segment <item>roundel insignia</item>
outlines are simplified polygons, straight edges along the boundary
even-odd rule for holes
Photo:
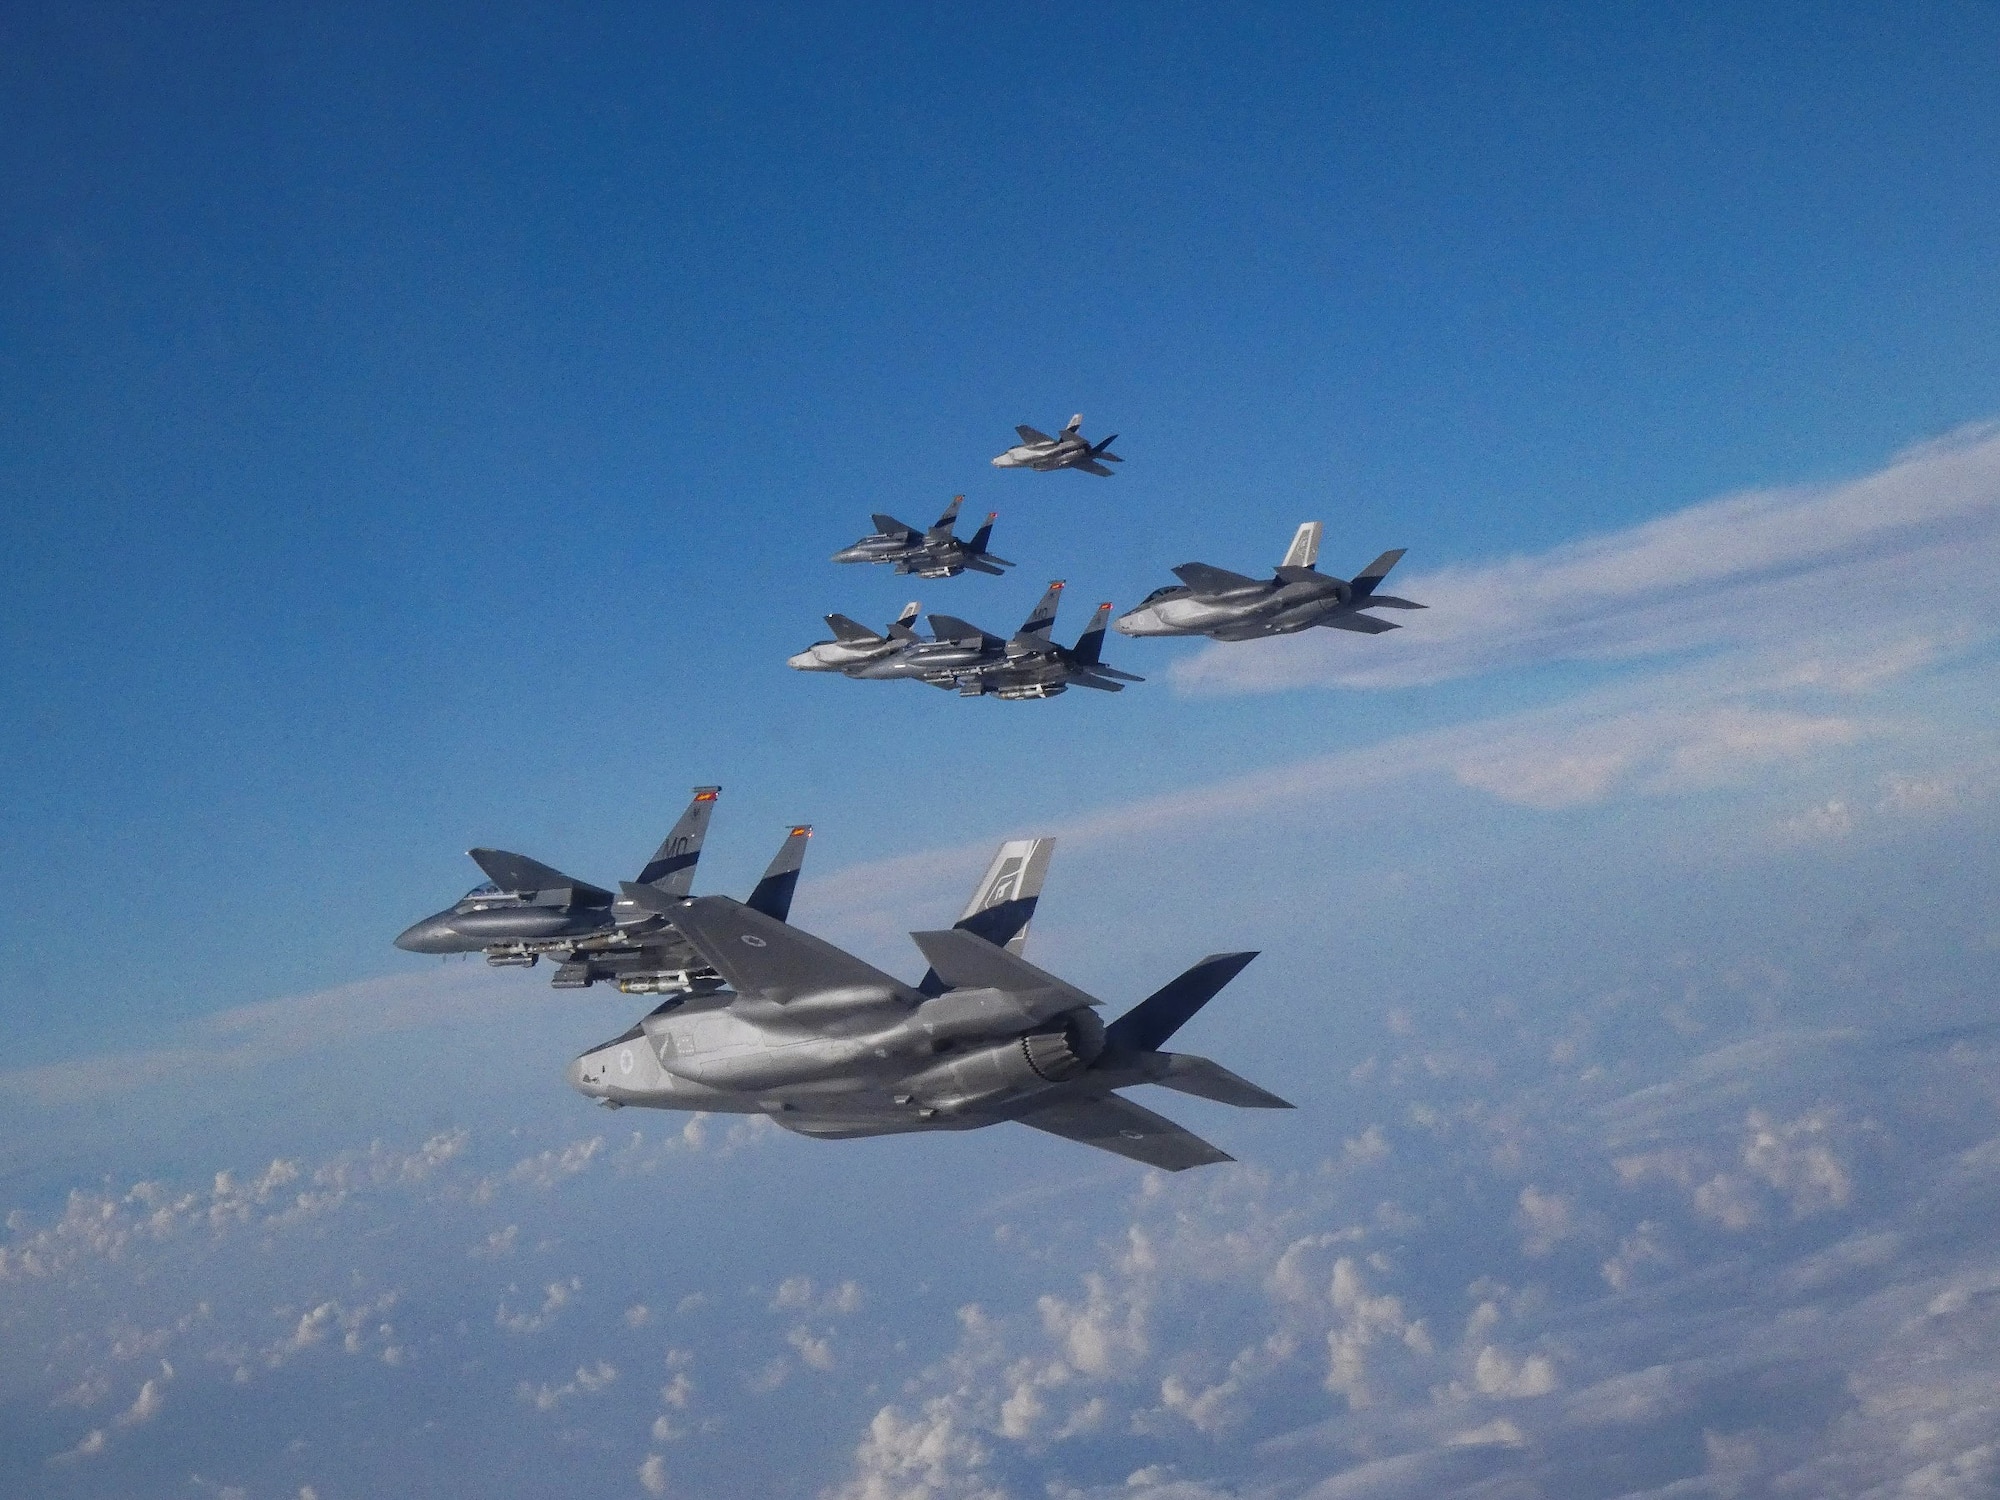
[[[742,934],[741,941],[744,945],[761,949],[767,946],[766,940],[753,934]]]
[[[629,1075],[633,1071],[634,1059],[630,1047],[625,1047],[620,1050],[618,1061],[621,1073]]]

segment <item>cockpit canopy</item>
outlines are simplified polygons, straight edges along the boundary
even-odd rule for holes
[[[460,898],[457,906],[462,909],[478,909],[490,906],[516,903],[521,899],[517,893],[504,891],[496,884],[489,881],[473,888]]]
[[[1175,585],[1158,588],[1151,592],[1142,602],[1141,608],[1168,597],[1184,594],[1189,591],[1185,586]]]

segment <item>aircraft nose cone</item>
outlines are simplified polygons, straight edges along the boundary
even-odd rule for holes
[[[566,1079],[570,1086],[579,1092],[588,1094],[592,1091],[585,1081],[585,1069],[587,1059],[580,1057],[571,1061],[566,1070]]]
[[[818,670],[821,665],[814,653],[809,650],[795,654],[787,659],[787,665],[796,670],[809,671]]]
[[[405,951],[432,954],[452,952],[451,940],[453,935],[448,925],[438,918],[431,917],[412,925],[394,940],[395,946]]]
[[[862,555],[859,548],[849,547],[840,550],[833,554],[831,560],[837,563],[848,563],[862,560]]]

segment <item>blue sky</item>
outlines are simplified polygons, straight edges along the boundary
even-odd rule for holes
[[[353,1306],[370,1225],[417,1247],[363,1276],[439,1342],[357,1344],[381,1380],[481,1363],[504,1409],[476,1419],[442,1393],[347,1392],[491,1444],[501,1472],[552,1473],[594,1443],[605,1493],[633,1493],[653,1452],[685,1493],[728,1494],[732,1437],[817,1379],[815,1447],[778,1450],[761,1482],[889,1497],[1127,1487],[1188,1500],[1486,1483],[1453,1467],[1481,1454],[1561,1490],[1582,1389],[1672,1363],[1606,1265],[1783,1267],[1894,1226],[1928,1184],[1964,1183],[1989,1042],[1934,1079],[1950,1128],[1910,1104],[1895,1045],[1990,1015],[2000,533],[1999,90],[1990,10],[1926,7],[1443,7],[1318,15],[1287,7],[746,8],[16,8],[0,19],[0,463],[11,571],[0,609],[0,878],[10,1254],[58,1222],[70,1190],[297,1170],[228,1211],[248,1225],[354,1154],[465,1141],[316,1242],[236,1227],[15,1283],[14,1328],[72,1352],[0,1391],[0,1422],[36,1455],[9,1483],[102,1494],[173,1477],[273,1494],[365,1492],[408,1456],[385,1414],[339,1476],[260,1449],[259,1419],[346,1390],[332,1335],[278,1353],[277,1307]],[[995,837],[1052,830],[1063,840],[1037,953],[1116,1004],[1206,950],[1265,947],[1236,1011],[1205,1017],[1204,1047],[1308,1106],[1295,1121],[1199,1120],[1252,1166],[1167,1186],[1006,1135],[838,1150],[785,1139],[668,1148],[674,1122],[646,1122],[648,1173],[701,1222],[647,1220],[611,1130],[560,1087],[560,1060],[628,1023],[625,1005],[400,955],[393,934],[474,882],[470,844],[516,847],[601,882],[637,869],[696,782],[726,785],[702,883],[740,892],[794,819],[818,825],[799,919],[907,971],[906,931],[948,919]],[[1006,629],[1054,576],[1070,580],[1065,636],[1099,597],[1129,605],[1189,558],[1256,572],[1312,517],[1333,570],[1406,545],[1397,588],[1434,606],[1399,636],[1246,645],[1118,641],[1109,659],[1150,679],[1123,694],[1005,705],[785,671],[830,609],[881,622],[909,598]],[[1470,1178],[1420,1078],[1449,1078],[1463,1128],[1514,1131],[1466,1205],[1370,1221],[1389,1272],[1356,1260],[1339,1296],[1259,1302],[1287,1248],[1274,1228],[1232,1306],[1177,1342],[1166,1313],[1222,1275],[1205,1250],[1175,1271],[1115,1249],[1163,1214],[1207,1232],[1240,1210],[1335,1245],[1367,1215],[1327,1184],[1388,1157],[1441,1202]],[[1017,571],[921,585],[827,562],[881,508],[921,521],[962,490]],[[1635,1440],[1621,1484],[1746,1483],[1797,1458],[1683,1371],[1678,1435]],[[616,1248],[635,1221],[707,1268],[673,1292],[777,1318],[768,1351],[701,1321],[636,1355],[611,1297],[658,1300]],[[1452,1373],[1439,1319],[1484,1228],[1524,1331]],[[1078,410],[1127,457],[1115,480],[991,470],[1016,421],[1051,427]],[[1862,1256],[1876,1296],[1984,1297],[1972,1233],[1921,1261]],[[1393,1343],[1425,1306],[1406,1381],[1364,1408],[1329,1382],[1343,1336]],[[1096,1363],[1046,1351],[1086,1275],[1147,1334]],[[679,1352],[711,1405],[682,1439],[574,1414],[655,1397]],[[949,1190],[921,1250],[953,1268],[918,1298],[873,1224],[913,1215],[912,1181]],[[218,1309],[147,1352],[111,1336],[149,1283]],[[1276,1337],[1253,1420],[1189,1415],[1242,1348]],[[573,1276],[591,1315],[516,1333],[494,1309]],[[801,1195],[832,1188],[856,1209],[808,1256],[782,1230]],[[1111,1413],[1059,1439],[1056,1389],[1007,1374],[1032,1357]],[[1800,1397],[1801,1425],[1905,1476],[1845,1410]],[[1653,1089],[1695,1096],[1672,1144],[1619,1136]],[[239,1346],[300,1387],[231,1383]],[[574,1174],[508,1174],[605,1136]],[[1977,1489],[1979,1432],[1935,1460]],[[417,1259],[445,1254],[469,1282],[451,1294]],[[937,1476],[896,1468],[931,1435]],[[837,1322],[856,1353],[809,1360]],[[1451,1072],[1461,1035],[1493,1068]],[[466,1258],[512,1222],[519,1248]],[[1673,1168],[1605,1166],[1674,1149]]]

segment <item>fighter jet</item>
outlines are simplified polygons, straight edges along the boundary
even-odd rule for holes
[[[855,669],[896,654],[918,639],[912,628],[921,606],[912,600],[881,636],[841,614],[829,614],[824,618],[834,634],[832,639],[816,643],[788,658],[788,665],[802,671],[835,671],[853,674]]]
[[[1208,956],[1108,1025],[1096,1012],[1101,1001],[1026,961],[1021,954],[1054,841],[1045,839],[1003,844],[957,925],[911,935],[931,968],[917,984],[906,983],[823,941],[722,896],[677,900],[647,888],[634,895],[666,915],[729,987],[711,994],[670,999],[615,1039],[583,1053],[567,1069],[571,1086],[606,1105],[764,1114],[786,1130],[824,1139],[977,1128],[1010,1120],[1169,1171],[1229,1160],[1227,1153],[1116,1092],[1145,1082],[1245,1108],[1290,1108],[1289,1103],[1203,1057],[1164,1051],[1165,1043],[1256,956],[1245,951]]]
[[[654,908],[567,875],[539,861],[507,851],[479,848],[469,852],[489,878],[451,907],[411,926],[394,941],[400,949],[427,954],[482,953],[494,967],[533,967],[546,955],[560,962],[551,984],[558,988],[583,988],[610,979],[625,993],[666,993],[717,987],[721,983]],[[719,787],[696,787],[690,806],[628,890],[648,890],[667,900],[688,896]],[[811,828],[794,826],[747,903],[781,922],[786,918]]]
[[[1072,685],[1117,693],[1125,682],[1143,682],[1144,678],[1105,665],[1100,659],[1103,640],[1112,605],[1102,602],[1072,648],[1056,644],[1050,636],[1065,585],[1059,580],[1053,583],[1016,635],[1003,641],[980,632],[981,658],[971,666],[954,672],[949,678],[925,677],[936,686],[955,689],[966,697],[989,695],[1005,700],[1041,699],[1056,696]],[[964,644],[968,639],[966,632],[978,630],[958,620],[933,614],[930,622],[940,638],[951,635]]]
[[[1081,417],[1074,415],[1059,437],[1051,437],[1026,424],[1015,427],[1022,442],[990,461],[994,467],[1024,467],[1043,472],[1071,467],[1109,478],[1113,472],[1103,464],[1123,462],[1120,457],[1107,451],[1116,433],[1093,446],[1080,435]]]
[[[1315,521],[1301,524],[1283,561],[1270,580],[1260,580],[1197,562],[1174,568],[1183,585],[1160,588],[1115,622],[1115,629],[1129,636],[1205,635],[1220,641],[1239,641],[1295,632],[1315,626],[1374,634],[1398,628],[1396,623],[1361,612],[1370,608],[1423,609],[1424,605],[1375,591],[1406,549],[1386,551],[1351,581],[1319,573],[1315,565],[1323,524]]]
[[[923,578],[948,578],[969,569],[997,577],[1014,564],[986,550],[998,512],[989,512],[982,526],[969,541],[955,536],[955,523],[965,496],[955,496],[948,507],[928,531],[923,531],[880,512],[870,517],[877,531],[832,555],[836,563],[891,563],[898,574],[914,574]]]
[[[846,674],[866,681],[913,678],[966,697],[993,696],[1006,700],[1055,697],[1072,685],[1121,692],[1123,682],[1140,682],[1144,679],[1103,664],[1099,658],[1111,605],[1101,605],[1073,648],[1060,646],[1050,638],[1064,584],[1056,580],[1011,639],[995,636],[964,620],[933,612],[929,617],[934,636],[928,641],[919,638],[901,651],[864,663]]]

